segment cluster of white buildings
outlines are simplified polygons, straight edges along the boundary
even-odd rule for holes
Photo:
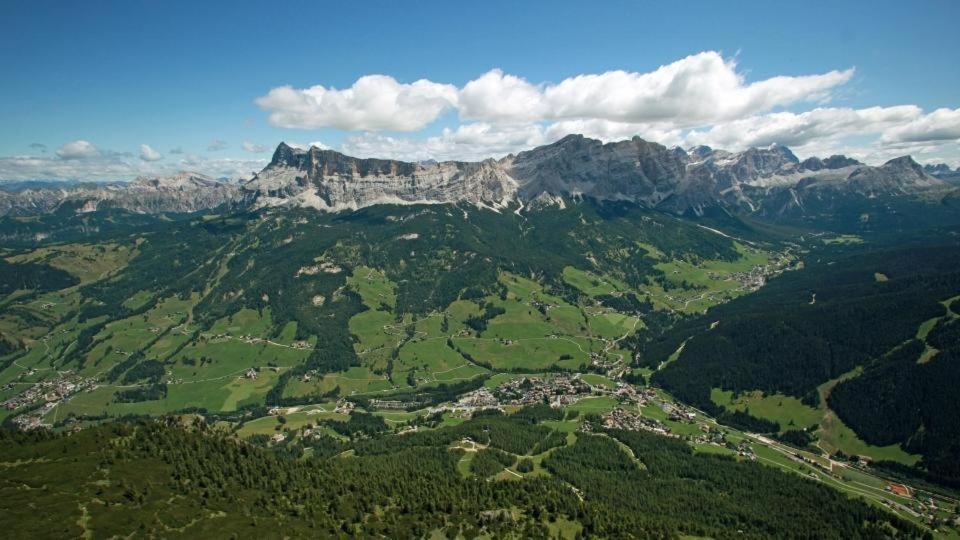
[[[12,410],[42,402],[55,404],[71,395],[86,389],[96,389],[96,380],[92,378],[85,378],[74,376],[69,372],[60,372],[57,377],[30,384],[22,382],[10,383],[3,388],[8,389],[14,385],[31,384],[21,392],[11,397],[1,404],[6,410]]]

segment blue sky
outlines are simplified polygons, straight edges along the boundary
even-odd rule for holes
[[[608,140],[636,134],[668,145],[702,143],[734,148],[779,142],[798,147],[801,154],[843,150],[872,162],[909,152],[921,159],[960,165],[960,32],[956,31],[960,2],[682,2],[385,2],[48,2],[6,1],[0,7],[4,30],[0,37],[0,180],[33,177],[121,178],[191,167],[220,176],[258,169],[279,140],[320,144],[353,153],[415,159],[430,157],[476,159],[547,142],[573,129]],[[396,108],[372,110],[373,103],[338,94],[313,95],[301,91],[316,85],[343,91],[368,74],[389,76],[367,87],[376,100],[396,98]],[[499,106],[515,89],[536,114]],[[468,100],[463,89],[495,68],[498,74]],[[572,78],[617,70],[628,75],[587,81]],[[699,86],[673,95],[664,86],[681,86],[672,78]],[[283,85],[291,87],[288,95],[258,101]],[[422,78],[430,82],[426,89],[405,86]],[[749,88],[766,80],[772,88]],[[724,87],[733,74],[741,81]],[[607,94],[621,97],[605,104]],[[805,83],[810,89],[790,94]],[[823,77],[813,80],[777,77]]]

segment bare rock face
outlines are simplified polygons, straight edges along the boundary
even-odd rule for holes
[[[390,160],[352,158],[339,153],[314,147],[307,151],[296,150],[281,142],[269,166],[243,186],[245,190],[255,194],[255,205],[259,207],[291,205],[333,211],[359,208],[376,204],[403,204],[464,202],[501,208],[514,199],[518,185],[495,161],[469,162],[414,163]]]
[[[685,151],[636,138],[608,144],[573,134],[553,143],[501,159],[476,162],[413,162],[357,158],[315,147],[305,151],[280,143],[268,165],[252,179],[242,184],[222,182],[197,174],[183,173],[168,178],[139,178],[129,183],[54,185],[0,191],[0,215],[22,215],[53,212],[69,203],[74,212],[89,212],[110,207],[141,213],[194,212],[218,208],[308,207],[323,211],[352,210],[378,204],[428,204],[465,203],[500,211],[509,205],[530,211],[548,206],[561,206],[578,197],[632,202],[674,213],[698,213],[711,206],[720,205],[768,215],[805,212],[805,201],[908,196],[953,189],[952,185],[932,175],[909,157],[898,158],[876,168],[841,155],[800,161],[787,147],[776,145],[733,153],[702,146]]]
[[[938,164],[928,164],[923,166],[924,172],[939,179],[945,180],[954,184],[960,183],[960,166],[955,169],[951,169],[950,166],[944,163],[940,163]]]
[[[675,192],[678,186],[682,185],[686,176],[685,167],[687,158],[661,145],[635,137],[629,140],[606,144],[578,135],[570,135],[553,144],[504,158],[499,164],[520,184],[520,197],[532,199],[542,194],[585,196],[609,200],[628,200],[655,206]]]
[[[219,181],[194,173],[180,173],[174,176],[162,178],[150,178],[142,177],[128,183],[96,184],[77,184],[62,188],[52,187],[29,188],[16,191],[0,191],[0,215],[27,215],[52,212],[70,202],[79,213],[92,212],[102,208],[118,208],[137,213],[151,214],[166,213],[191,213],[241,203],[244,194],[237,185]]]

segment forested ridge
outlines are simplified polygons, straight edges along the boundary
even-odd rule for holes
[[[618,383],[655,384],[744,432],[777,432],[780,424],[714,404],[711,389],[781,393],[814,403],[819,385],[862,367],[862,374],[837,385],[828,403],[869,444],[894,444],[923,455],[922,472],[938,483],[958,481],[958,325],[940,302],[960,293],[960,251],[955,244],[905,247],[812,244],[801,271],[788,271],[756,292],[744,274],[781,264],[773,258],[794,249],[729,214],[709,214],[703,223],[728,227],[739,241],[686,220],[629,204],[585,199],[563,208],[497,213],[464,206],[379,206],[336,215],[301,209],[152,221],[124,234],[106,223],[102,234],[131,249],[130,259],[98,278],[79,279],[43,261],[0,264],[0,281],[9,292],[71,289],[73,295],[38,301],[32,313],[67,322],[48,345],[42,320],[31,335],[39,369],[7,385],[10,395],[60,369],[79,371],[110,394],[104,402],[93,391],[79,390],[42,418],[59,431],[83,425],[78,433],[0,434],[0,512],[14,537],[137,536],[450,537],[545,537],[561,531],[582,537],[865,538],[920,536],[915,526],[820,483],[751,462],[749,442],[687,442],[640,432],[603,429],[596,414],[586,415],[587,434],[568,420],[586,398],[605,413],[628,404],[613,395]],[[542,405],[453,416],[428,409],[498,383],[506,373],[531,374],[522,340],[577,347],[556,352],[535,376],[590,372],[591,386],[608,386],[603,397],[580,395],[563,410]],[[705,315],[665,304],[670,295],[692,297],[709,288],[705,283],[734,286]],[[475,337],[518,352],[516,364],[497,364],[465,344]],[[174,398],[206,364],[220,368],[193,379],[226,396],[198,406],[197,395]],[[62,216],[65,237],[90,235],[98,217]],[[716,435],[697,412],[699,424],[670,422],[686,440]],[[357,315],[368,316],[383,342],[363,343]],[[647,421],[670,416],[667,403],[652,400],[641,414]],[[795,428],[778,436],[799,447],[811,444],[811,432]],[[171,413],[201,413],[210,424],[179,419],[145,420]],[[309,419],[312,437],[280,416],[317,414]],[[25,342],[2,340],[7,367]],[[916,337],[921,322],[942,318],[923,339]],[[451,361],[428,371],[425,363],[449,353]],[[496,334],[516,315],[518,334]],[[108,423],[130,410],[140,423]],[[363,360],[372,351],[385,351],[382,365]],[[214,342],[218,353],[182,353]],[[59,412],[79,402],[91,403],[80,414]],[[745,446],[740,460],[702,452],[738,453],[737,443]],[[443,346],[401,357],[427,341]],[[398,378],[388,377],[395,363],[409,363]],[[585,334],[572,342],[560,323]],[[560,364],[575,358],[567,350],[585,355],[583,364]],[[149,352],[158,341],[166,343],[162,355]],[[289,354],[279,363],[264,351]],[[0,232],[19,225],[0,219]],[[314,384],[329,374],[337,385]],[[38,516],[36,508],[65,509]],[[372,391],[357,380],[382,384]],[[685,342],[676,361],[664,363]],[[688,283],[695,268],[702,282]],[[107,211],[102,219],[127,219]]]
[[[955,422],[960,401],[957,396],[956,327],[953,320],[941,322],[930,333],[929,340],[943,349],[926,364],[917,364],[925,345],[914,339],[922,322],[946,315],[942,302],[960,293],[960,250],[954,244],[929,247],[829,250],[809,254],[802,271],[785,273],[756,293],[713,308],[703,316],[682,321],[661,335],[649,335],[640,347],[649,363],[665,358],[685,342],[679,358],[654,375],[653,380],[686,401],[721,417],[728,413],[711,401],[711,387],[742,393],[754,390],[795,396],[815,406],[818,386],[862,366],[865,373],[835,387],[829,401],[843,420],[872,445],[904,443],[909,450],[925,455],[924,463],[940,480],[955,483],[960,430]]]
[[[832,409],[866,441],[874,445],[903,444],[905,448],[924,455],[923,463],[932,479],[956,487],[960,486],[960,399],[957,395],[960,384],[960,318],[940,322],[925,339],[939,351],[925,362],[919,362],[925,347],[917,340],[913,340],[872,366],[859,376],[838,385],[830,394],[829,403]]]
[[[578,535],[614,537],[675,537],[682,534],[753,538],[833,537],[844,538],[908,537],[920,535],[912,525],[821,485],[756,464],[693,454],[687,445],[658,436],[624,431],[601,435],[579,434],[574,445],[557,447],[544,462],[552,475],[490,482],[486,476],[507,465],[532,446],[525,434],[539,433],[541,412],[514,417],[481,417],[457,427],[429,431],[437,438],[410,443],[407,435],[382,435],[356,443],[357,456],[295,459],[245,443],[196,422],[185,427],[174,421],[102,425],[69,435],[3,433],[2,459],[11,466],[0,480],[0,504],[8,534],[18,537],[82,536],[84,529],[97,537],[119,535],[214,537],[287,536],[340,537],[355,536],[422,537],[437,531],[469,538],[479,534],[526,538],[547,537],[550,524],[558,520],[578,524]],[[472,475],[464,477],[455,468],[463,450],[451,450],[442,442],[498,424],[517,435],[496,435],[490,430],[490,448],[477,455]],[[36,515],[32,507],[61,507],[62,511]],[[609,436],[628,446],[637,460],[625,453]],[[370,453],[372,443],[390,450]]]

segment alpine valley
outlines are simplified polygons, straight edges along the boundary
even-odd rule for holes
[[[873,166],[842,155],[800,160],[784,145],[730,152],[706,147],[672,148],[637,138],[607,144],[573,134],[546,146],[479,162],[361,159],[314,147],[304,150],[280,143],[267,166],[246,181],[226,181],[191,173],[110,183],[18,182],[0,188],[0,519],[10,537],[243,537],[960,538],[960,173],[945,166],[921,166],[907,155]]]

